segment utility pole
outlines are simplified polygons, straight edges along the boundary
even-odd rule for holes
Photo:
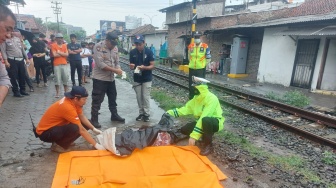
[[[196,29],[197,16],[196,9],[196,4],[197,0],[192,0],[193,6],[193,14],[192,21],[192,25],[191,29],[192,33],[191,43],[194,43],[194,36]]]
[[[59,19],[58,15],[61,14],[61,10],[62,8],[58,6],[63,3],[55,1],[54,3],[54,1],[50,2],[56,6],[51,6],[52,9],[53,7],[54,15],[55,13],[57,17],[58,31],[59,34],[60,30],[59,23]]]

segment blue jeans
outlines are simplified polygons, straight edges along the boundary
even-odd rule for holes
[[[223,74],[224,68],[225,63],[226,59],[222,59],[221,58],[219,67],[220,73],[221,74]]]

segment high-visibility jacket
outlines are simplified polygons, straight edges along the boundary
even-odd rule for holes
[[[192,132],[189,136],[197,140],[201,137],[203,133],[202,124],[202,119],[205,117],[210,117],[217,118],[219,123],[218,125],[219,127],[218,131],[222,130],[224,127],[224,123],[225,119],[222,114],[223,112],[221,106],[217,97],[212,93],[208,90],[208,86],[206,85],[197,85],[199,86],[195,86],[197,90],[198,89],[200,93],[199,95],[195,95],[194,98],[188,101],[185,106],[166,111],[171,115],[171,116],[176,117],[187,115],[193,115],[197,120],[196,126]]]
[[[206,52],[207,54],[208,45],[204,43],[200,43],[198,46],[194,43],[192,43],[188,46],[189,60],[189,68],[192,69],[202,69],[206,67]]]

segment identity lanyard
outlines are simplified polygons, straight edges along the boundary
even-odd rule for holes
[[[143,55],[143,60],[142,65],[144,65],[145,61],[145,53],[146,47],[144,47],[142,55]],[[138,54],[141,52],[138,51],[136,55],[137,60],[138,64],[139,66],[140,64],[139,60],[138,56],[139,58]]]

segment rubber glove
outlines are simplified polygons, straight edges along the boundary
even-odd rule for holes
[[[103,133],[102,132],[102,131],[96,128],[92,129],[93,132],[98,135]]]
[[[97,143],[96,143],[94,147],[98,150],[106,150],[101,144]]]

